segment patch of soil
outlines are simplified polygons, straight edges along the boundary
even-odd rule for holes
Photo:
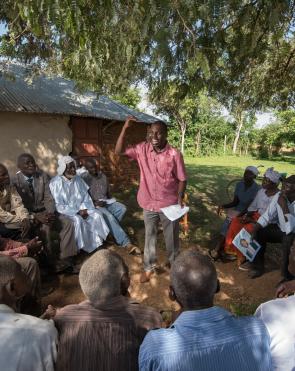
[[[235,262],[227,263],[216,262],[216,266],[221,286],[221,290],[216,296],[215,300],[216,304],[231,310],[238,314],[249,314],[253,313],[257,306],[261,303],[274,298],[275,288],[280,279],[280,274],[278,268],[274,266],[272,262],[267,262],[267,271],[263,276],[253,280],[247,277],[247,272],[243,272],[238,269]],[[153,307],[161,311],[175,311],[179,309],[177,304],[171,301],[168,296],[169,278],[169,273],[166,269],[164,273],[158,275],[154,275],[148,283],[142,284],[138,281],[142,270],[142,257],[128,255],[124,249],[116,246],[109,247],[122,256],[128,265],[131,277],[130,294],[137,301]],[[55,290],[49,295],[43,298],[44,309],[49,304],[58,307],[62,307],[69,304],[77,303],[85,299],[83,294],[80,289],[77,275],[59,275],[52,278],[48,283],[54,286]],[[158,260],[159,264],[164,265],[166,261],[166,254],[163,248],[158,248]],[[187,248],[189,243],[183,243],[183,248]],[[194,246],[200,250],[202,250],[199,246]],[[208,251],[203,249],[204,254]]]

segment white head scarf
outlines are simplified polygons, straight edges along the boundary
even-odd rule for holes
[[[273,167],[272,168],[268,168],[265,173],[264,176],[270,180],[272,182],[276,184],[278,184],[280,182],[281,178],[281,174],[279,172],[275,171]]]
[[[70,156],[63,156],[58,159],[58,164],[57,171],[58,175],[63,175],[64,172],[66,168],[66,165],[72,162],[75,162],[73,158]]]
[[[247,166],[245,170],[246,172],[247,170],[250,171],[256,176],[259,174],[259,171],[257,167],[253,166]]]

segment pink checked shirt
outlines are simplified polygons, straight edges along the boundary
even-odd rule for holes
[[[179,181],[186,181],[186,174],[185,167],[182,155],[178,150],[172,147],[167,143],[164,149],[159,153],[155,151],[150,143],[143,142],[134,146],[128,147],[124,153],[130,158],[137,161],[140,169],[140,183],[137,198],[139,205],[144,209],[151,211],[158,211],[162,208],[178,203],[178,189]]]

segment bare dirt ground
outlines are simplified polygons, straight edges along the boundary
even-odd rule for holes
[[[276,285],[280,279],[280,274],[278,269],[273,267],[273,263],[268,263],[268,271],[261,277],[254,280],[248,278],[247,273],[238,270],[235,262],[227,263],[216,262],[216,266],[221,286],[221,290],[216,296],[215,303],[230,310],[239,315],[251,314],[261,302],[273,299]],[[131,278],[130,295],[140,302],[156,308],[161,311],[175,311],[179,309],[176,303],[171,301],[168,296],[169,278],[169,273],[166,269],[164,273],[154,276],[149,283],[141,284],[139,278],[142,267],[142,257],[129,256],[124,249],[116,246],[108,247],[120,254],[124,259],[128,265]],[[77,303],[85,299],[80,289],[77,275],[59,275],[51,279],[47,284],[54,286],[55,291],[43,299],[44,308],[50,303],[58,308],[69,304]],[[158,257],[159,263],[164,265],[166,259],[166,255],[163,248],[158,248]],[[186,243],[182,243],[183,248],[191,247],[193,245]],[[193,246],[201,250],[199,246]]]

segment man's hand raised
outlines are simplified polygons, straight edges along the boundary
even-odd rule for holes
[[[133,116],[128,116],[124,124],[124,129],[126,129],[130,127],[131,127],[134,122],[138,122],[138,120]]]

